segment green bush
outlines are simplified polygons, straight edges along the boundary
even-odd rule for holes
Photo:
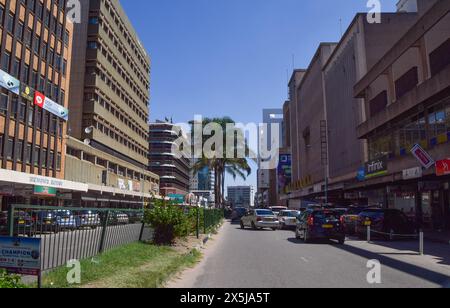
[[[185,213],[183,209],[176,205],[165,201],[157,201],[152,208],[145,210],[144,222],[152,226],[154,230],[154,243],[158,245],[169,245],[173,244],[175,239],[179,237],[184,237],[190,234],[195,225],[192,225],[192,220]]]
[[[5,289],[9,288],[10,289],[25,288],[25,285],[22,284],[20,276],[16,275],[11,275],[9,274],[5,271],[0,269],[0,289]]]

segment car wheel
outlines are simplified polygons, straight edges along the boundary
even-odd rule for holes
[[[344,245],[345,243],[345,238],[342,238],[338,240],[339,245]]]
[[[251,225],[253,230],[257,230],[257,228],[254,222],[252,222]]]
[[[272,228],[273,231],[277,231],[277,228]]]
[[[240,222],[240,225],[241,229],[245,229],[245,226],[243,222]]]

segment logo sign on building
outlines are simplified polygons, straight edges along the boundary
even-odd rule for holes
[[[61,118],[66,121],[68,120],[68,110],[64,107],[58,104],[50,99],[46,97],[41,93],[37,91],[35,91],[35,93],[34,104],[45,110],[46,110],[60,118]]]
[[[25,99],[29,101],[33,102],[35,97],[35,90],[27,85],[26,85],[23,83],[21,83],[20,90],[20,95]]]
[[[357,180],[360,181],[364,181],[366,177],[365,176],[365,167],[362,167],[358,169],[357,174]]]
[[[54,197],[57,195],[57,191],[56,188],[41,186],[34,186],[34,195],[50,197]]]
[[[450,159],[445,159],[436,162],[436,174],[437,176],[441,176],[450,175]]]
[[[403,170],[403,180],[415,179],[420,178],[423,176],[423,171],[421,167],[417,167],[415,168],[414,168]]]
[[[41,261],[40,249],[41,241],[39,238],[22,238],[0,237],[0,267],[6,270],[10,273],[25,275],[36,276],[40,275]]]
[[[435,165],[435,162],[431,157],[420,145],[416,144],[412,149],[411,151],[412,153],[425,169],[428,169],[434,165]]]
[[[384,157],[383,158],[371,161],[365,164],[365,178],[367,179],[371,178],[385,175],[388,171],[387,166],[387,159],[388,158]]]
[[[2,70],[0,70],[0,86],[18,95],[19,95],[20,91],[20,81],[15,78]]]

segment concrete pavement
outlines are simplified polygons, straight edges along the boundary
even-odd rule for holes
[[[226,223],[219,234],[205,251],[205,259],[195,268],[187,271],[177,280],[172,281],[167,287],[186,288],[335,288],[354,287],[358,288],[379,287],[409,288],[414,287],[450,287],[450,246],[427,243],[426,248],[433,255],[419,256],[414,252],[417,242],[368,244],[360,241],[349,241],[343,247],[335,243],[321,243],[305,244],[295,239],[294,233],[289,231],[266,231],[240,230],[239,225]],[[367,262],[375,258],[382,263],[381,274],[382,284],[370,285],[366,278],[368,273]]]

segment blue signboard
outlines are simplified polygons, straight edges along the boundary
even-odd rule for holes
[[[40,252],[41,240],[37,238],[26,238],[4,237],[0,237],[0,267],[11,273],[18,274],[36,276],[40,275],[41,263],[41,256]]]

